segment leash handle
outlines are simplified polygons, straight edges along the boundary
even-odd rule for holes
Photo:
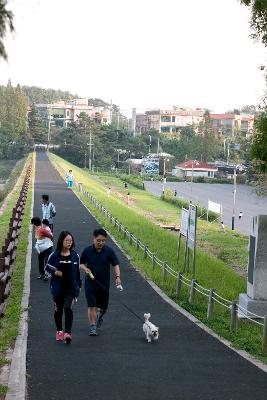
[[[115,287],[121,291],[123,291],[123,288],[121,284],[119,285],[118,285]]]

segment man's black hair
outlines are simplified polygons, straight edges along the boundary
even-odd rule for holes
[[[49,195],[45,194],[43,194],[42,197],[43,200],[48,201],[49,201]]]
[[[49,226],[49,222],[48,219],[43,219],[42,222],[44,225]]]
[[[71,251],[73,247],[75,247],[74,239],[72,234],[68,231],[62,231],[59,236],[58,238],[57,245],[57,250],[61,252],[63,247],[63,242],[65,238],[69,235],[71,236],[72,240],[72,244],[70,248]]]
[[[107,237],[107,232],[102,228],[98,228],[100,229],[95,229],[93,233],[93,235],[95,238],[100,235],[101,235],[105,237]]]
[[[33,217],[31,220],[31,224],[35,226],[41,226],[41,219],[38,217]]]

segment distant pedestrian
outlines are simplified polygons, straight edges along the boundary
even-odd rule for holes
[[[243,212],[241,210],[239,213],[238,219],[239,218],[240,221],[243,215]]]
[[[72,188],[73,184],[74,178],[72,171],[73,170],[69,170],[66,176],[66,180],[68,185],[68,188]]]
[[[49,226],[52,232],[53,232],[53,226],[54,218],[56,214],[56,210],[54,205],[53,203],[49,201],[49,197],[47,194],[43,194],[42,197],[42,219],[47,219],[49,222]]]
[[[103,317],[108,308],[110,279],[110,266],[112,266],[115,274],[115,283],[117,287],[120,287],[121,283],[119,261],[114,251],[109,247],[105,245],[107,234],[104,229],[101,228],[94,231],[93,236],[93,244],[85,248],[81,256],[81,268],[86,272],[85,281],[85,293],[88,305],[89,333],[90,336],[97,336],[97,328],[99,328],[103,322]]]
[[[111,192],[111,188],[109,187],[108,186],[107,193],[107,197],[109,197]]]
[[[44,270],[46,261],[48,257],[52,251],[53,243],[53,234],[43,227],[41,221],[39,217],[35,217],[31,219],[31,224],[34,226],[35,230],[35,235],[36,241],[35,248],[38,254],[39,272],[39,276],[36,278],[39,279],[48,280],[46,279]]]
[[[177,194],[177,190],[174,190],[174,195],[176,198]]]
[[[129,191],[125,197],[125,201],[128,206],[130,203],[130,194]]]
[[[54,300],[55,306],[54,316],[56,328],[56,341],[63,341],[67,344],[71,343],[72,338],[73,311],[72,308],[75,300],[79,296],[81,285],[79,263],[79,256],[73,249],[75,245],[73,235],[67,231],[62,231],[59,236],[57,244],[57,248],[49,257],[46,264],[45,270],[51,277],[50,289]],[[63,316],[63,310],[65,315],[65,334],[63,331],[63,326],[62,322]]]
[[[128,187],[128,185],[126,181],[124,184],[124,188],[127,189]]]

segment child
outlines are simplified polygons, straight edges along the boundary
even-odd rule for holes
[[[67,185],[68,183],[68,188],[72,188],[73,184],[74,177],[72,173],[72,170],[69,170],[68,174],[66,175]]]

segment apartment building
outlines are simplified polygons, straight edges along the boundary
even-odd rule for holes
[[[98,106],[96,107],[88,104],[88,98],[82,99],[74,99],[67,102],[63,101],[59,101],[51,104],[36,104],[36,108],[39,114],[48,127],[49,124],[61,128],[66,128],[69,124],[77,121],[79,114],[83,112],[93,119],[97,122],[103,124],[111,124],[111,111],[108,107]]]
[[[215,133],[220,134],[227,136],[234,136],[237,132],[241,132],[242,135],[248,137],[252,135],[254,127],[255,117],[254,115],[239,114],[210,114],[211,123],[212,129]]]
[[[188,125],[193,125],[197,126],[203,119],[204,114],[205,110],[201,109],[196,109],[196,110],[173,107],[173,110],[162,110],[158,109],[146,111],[145,113],[141,114],[136,114],[136,133],[140,134],[150,129],[155,129],[162,133],[172,134],[178,132],[182,127],[186,127]]]

